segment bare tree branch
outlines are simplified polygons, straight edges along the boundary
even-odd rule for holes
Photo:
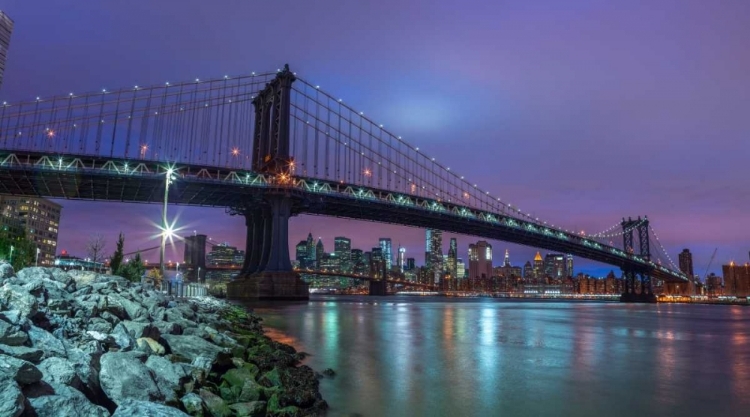
[[[104,250],[106,245],[106,241],[103,235],[99,233],[94,234],[90,235],[89,240],[86,247],[88,255],[92,262],[102,262],[104,259]]]

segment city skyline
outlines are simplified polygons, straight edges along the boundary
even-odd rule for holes
[[[229,31],[215,30],[211,40],[158,36],[190,21],[200,10],[211,28],[220,21],[237,31],[242,10],[230,15],[191,3],[174,12],[164,5],[149,5],[150,13],[168,13],[171,19],[149,36],[130,30],[136,22],[148,24],[141,5],[52,5],[46,17],[26,2],[12,2],[4,8],[14,19],[13,47],[9,50],[3,98],[15,101],[39,95],[93,90],[122,84],[126,80],[148,85],[198,76],[266,69],[270,62],[289,62],[324,86],[335,86],[342,96],[442,160],[450,160],[453,168],[523,209],[572,229],[604,230],[624,216],[646,214],[659,226],[659,233],[673,261],[682,248],[691,248],[696,274],[703,276],[713,248],[718,247],[717,260],[709,272],[721,273],[718,264],[747,261],[746,234],[737,224],[748,224],[748,195],[723,192],[726,186],[744,190],[749,179],[729,167],[742,166],[741,92],[748,88],[743,78],[730,82],[747,60],[737,36],[716,36],[698,29],[694,35],[717,47],[693,48],[690,38],[675,38],[682,29],[715,15],[696,11],[697,2],[684,2],[680,18],[665,20],[645,12],[650,19],[631,20],[642,11],[632,4],[624,15],[620,6],[579,4],[567,12],[552,12],[540,34],[557,41],[550,43],[517,23],[501,29],[488,22],[478,22],[478,31],[518,40],[513,46],[500,42],[499,49],[514,52],[512,61],[485,57],[499,54],[464,54],[476,33],[465,32],[456,39],[447,39],[433,27],[435,16],[424,17],[422,30],[442,41],[421,50],[416,59],[376,60],[344,53],[343,61],[332,58],[332,51],[349,50],[350,41],[336,38],[331,31],[302,40],[293,30],[278,35],[292,47],[282,51],[260,43],[256,49],[241,48]],[[130,245],[147,247],[154,232],[145,222],[158,223],[158,207],[63,201],[66,210],[61,223],[59,248],[83,247],[89,232],[111,226],[111,217],[117,217]],[[357,230],[357,239],[377,237],[383,229],[419,260],[419,229],[305,216],[291,221],[290,243],[311,227]],[[237,246],[245,239],[238,231],[241,220],[223,215],[223,211],[173,207],[169,210],[195,229],[209,212],[220,224],[216,231]],[[613,24],[598,41],[585,40],[586,49],[569,50],[565,40],[580,41],[581,32],[570,32],[563,23],[569,18],[586,27],[590,13]],[[609,43],[625,48],[635,46],[616,29],[630,23],[662,34],[661,41],[647,43],[649,48],[628,49],[627,59],[612,53]],[[113,42],[129,46],[115,56],[89,41],[88,33],[102,27],[97,15],[118,16],[106,25]],[[390,58],[404,58],[410,46],[393,37],[385,39]],[[715,10],[729,21],[720,30],[748,30],[744,26],[734,27],[732,16],[743,16],[744,4],[735,9]],[[530,12],[522,6],[508,6],[514,21],[529,22]],[[318,5],[297,7],[288,18],[327,10]],[[480,82],[485,92],[470,100],[462,90]],[[125,63],[149,62],[148,71],[134,74]],[[471,123],[472,139],[465,144],[454,139],[465,135],[464,122]],[[510,246],[512,252],[528,258],[536,249]],[[323,20],[355,12],[358,6],[347,6]],[[592,180],[591,173],[607,173],[606,187]],[[384,27],[385,16],[377,14],[366,24]],[[498,172],[493,155],[510,154]],[[632,170],[633,161],[650,166],[647,174]],[[388,89],[374,89],[360,82],[366,76],[368,84],[387,83]],[[563,59],[556,72],[532,70],[546,67]],[[75,19],[82,30],[72,30],[61,22]],[[200,44],[200,60],[186,43]],[[486,16],[506,17],[492,6]],[[59,65],[39,65],[40,56]],[[578,61],[601,63],[594,70]],[[318,36],[325,36],[330,45],[320,46]],[[70,51],[86,50],[72,61]],[[406,24],[405,31],[414,35],[419,31]],[[107,236],[111,246],[118,229]],[[77,64],[87,67],[86,73],[75,70]],[[681,48],[673,48],[668,41],[679,41]],[[499,119],[501,126],[482,121]],[[720,158],[722,164],[705,164]],[[455,16],[466,16],[457,8]],[[168,58],[159,54],[169,49]]]

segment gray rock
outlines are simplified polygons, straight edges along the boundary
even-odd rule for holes
[[[163,357],[155,356],[150,356],[147,360],[145,365],[153,371],[157,385],[164,396],[164,400],[167,402],[177,401],[177,396],[176,391],[180,389],[183,384],[190,381],[191,377],[190,372],[186,371],[183,365],[174,363]]]
[[[107,417],[111,414],[104,408],[96,405],[90,402],[80,391],[63,385],[53,383],[50,384],[54,391],[54,395],[47,395],[29,399],[29,402],[38,417],[77,416]]]
[[[111,332],[113,328],[112,324],[103,319],[96,317],[92,317],[86,327],[88,330],[100,333],[107,334]]]
[[[30,362],[18,359],[0,353],[0,380],[14,380],[20,384],[32,384],[42,379],[42,373],[39,369]]]
[[[183,331],[183,327],[178,324],[164,321],[155,321],[151,323],[159,330],[162,335],[168,334],[175,335],[181,335]]]
[[[62,341],[56,338],[50,333],[42,329],[32,325],[27,332],[33,347],[40,349],[44,351],[44,358],[56,356],[57,357],[67,357],[66,349]]]
[[[19,310],[23,317],[29,318],[36,314],[38,307],[38,303],[37,299],[26,291],[23,287],[7,283],[0,288],[0,309],[5,310]]]
[[[24,404],[25,398],[16,382],[0,377],[0,386],[3,386],[0,390],[0,416],[19,417],[24,410]]]
[[[70,386],[77,386],[81,382],[72,363],[65,359],[56,357],[52,357],[46,359],[39,364],[38,369],[42,372],[44,381],[48,383],[55,383]]]
[[[120,298],[120,302],[124,309],[128,317],[133,321],[149,321],[149,315],[148,310],[138,303],[124,298]]]
[[[125,351],[132,350],[136,345],[136,341],[130,334],[127,329],[122,323],[118,323],[110,334],[114,338],[116,343],[121,350]]]
[[[159,328],[150,323],[125,320],[121,322],[131,336],[136,339],[144,337],[147,337],[158,341],[161,336]]]
[[[0,344],[0,353],[20,359],[34,363],[38,363],[41,359],[44,353],[41,349],[30,348],[23,346],[12,346]]]
[[[204,356],[212,362],[229,360],[231,356],[228,350],[215,345],[197,336],[179,336],[166,334],[162,336],[172,353],[179,355],[191,361],[200,356]]]
[[[99,360],[102,354],[101,348],[97,350],[94,346],[85,346],[86,351],[79,349],[69,349],[67,359],[72,363],[78,377],[88,389],[94,392],[99,392]]]
[[[84,271],[72,270],[68,271],[68,275],[74,280],[79,288],[85,285],[89,285],[95,281],[96,281],[98,274],[94,272],[90,271]]]
[[[125,417],[148,416],[171,417],[189,417],[189,415],[176,408],[171,407],[156,403],[129,399],[125,399],[118,407],[112,415],[112,417]]]
[[[19,310],[9,310],[0,312],[0,319],[14,325],[21,325],[25,324],[28,320],[23,316]]]
[[[24,344],[28,339],[28,335],[20,330],[19,328],[4,321],[0,320],[0,343],[11,346],[20,346]]]
[[[200,396],[196,394],[191,392],[182,397],[180,401],[181,401],[185,409],[191,416],[202,417],[204,416],[204,412],[203,401]]]
[[[105,311],[115,316],[120,320],[124,320],[128,318],[128,316],[124,306],[122,302],[125,299],[120,296],[115,294],[109,294],[99,299],[99,303],[98,307],[100,311]]]
[[[1,262],[0,265],[0,280],[12,277],[15,275],[15,272],[11,264],[10,264],[6,262]]]
[[[99,377],[100,386],[109,399],[119,405],[126,399],[132,399],[146,401],[157,401],[162,400],[163,396],[159,390],[148,368],[134,355],[127,352],[110,352],[104,354],[100,360],[101,367]]]

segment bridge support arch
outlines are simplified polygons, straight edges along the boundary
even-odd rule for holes
[[[634,221],[631,217],[627,220],[623,219],[621,223],[623,231],[623,247],[626,252],[632,254],[636,254],[644,260],[649,261],[651,257],[650,250],[650,245],[648,232],[649,228],[649,223],[648,218],[644,216],[644,218],[639,217]],[[631,269],[622,269],[624,286],[620,301],[627,302],[654,303],[656,299],[651,283],[651,275],[646,271],[638,271]],[[634,243],[634,233],[638,235],[638,252],[635,251]]]
[[[293,271],[289,256],[288,241],[288,223],[294,200],[281,186],[280,189],[268,191],[261,200],[248,202],[242,207],[233,209],[233,214],[244,215],[247,229],[246,246],[246,258],[241,272],[236,279],[227,285],[227,297],[234,299],[309,299],[308,285],[302,281],[297,273]],[[253,171],[273,176],[282,187],[293,172],[293,161],[289,153],[290,92],[292,84],[296,79],[287,64],[254,100],[255,116],[252,163]]]

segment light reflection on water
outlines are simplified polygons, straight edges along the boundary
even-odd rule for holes
[[[278,332],[272,337],[287,336],[294,346],[313,355],[305,362],[318,371],[331,367],[338,373],[335,378],[321,380],[321,391],[331,407],[330,416],[464,416],[510,415],[631,416],[750,415],[750,309],[734,306],[668,305],[631,305],[612,303],[517,302],[480,299],[461,300],[425,297],[316,296],[306,303],[258,304],[252,306],[265,320],[265,326]]]

